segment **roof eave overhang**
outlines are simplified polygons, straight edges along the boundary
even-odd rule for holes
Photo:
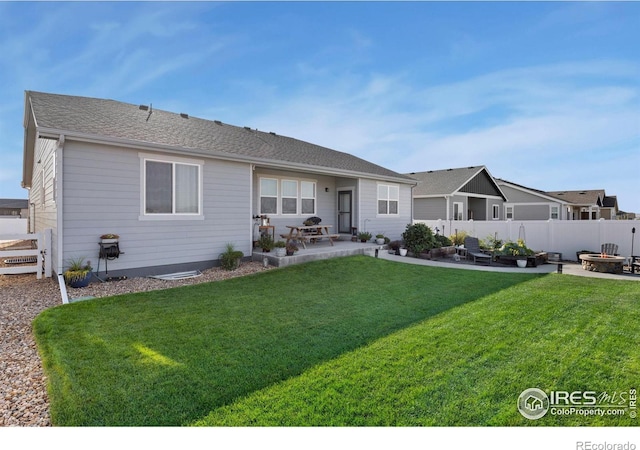
[[[514,189],[534,195],[540,198],[562,204],[562,205],[569,204],[566,200],[546,195],[532,189],[529,189],[525,187],[514,184],[504,180],[502,180],[497,184],[503,184],[508,186],[513,189]]]
[[[23,155],[23,172],[21,184],[22,188],[30,188],[32,183],[34,155],[35,149],[35,144],[37,136],[37,124],[28,92],[25,92],[25,102],[23,124],[24,132]]]
[[[350,177],[366,178],[412,185],[417,185],[416,181],[410,178],[396,177],[364,172],[353,171],[342,169],[304,164],[279,160],[274,160],[216,151],[181,147],[126,139],[79,133],[71,131],[47,128],[39,128],[38,133],[39,137],[57,139],[60,135],[64,135],[66,140],[124,146],[140,150],[165,152],[183,155],[194,155],[213,158],[228,161],[241,162],[275,168],[295,170],[320,174]]]

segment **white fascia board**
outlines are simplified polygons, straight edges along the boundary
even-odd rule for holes
[[[502,200],[506,199],[506,195],[504,198],[500,196],[483,194],[474,193],[460,192],[456,191],[452,196],[472,197],[476,198],[497,199]]]

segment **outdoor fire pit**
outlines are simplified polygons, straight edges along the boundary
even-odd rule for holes
[[[585,270],[597,272],[619,274],[623,274],[623,265],[625,258],[620,256],[615,256],[599,254],[583,254],[579,256],[582,262],[582,268]]]

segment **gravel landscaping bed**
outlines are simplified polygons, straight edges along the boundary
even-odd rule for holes
[[[62,304],[57,278],[37,280],[34,273],[23,275],[0,275],[0,426],[50,426],[49,404],[46,392],[46,380],[33,336],[31,324],[34,318],[45,309]],[[236,270],[231,272],[216,268],[206,270],[200,277],[182,280],[168,281],[146,278],[134,278],[103,283],[95,282],[83,289],[67,289],[70,301],[80,297],[102,297],[127,293],[155,290],[226,279],[255,273],[271,269],[271,267],[264,269],[261,263],[249,262],[243,264]]]

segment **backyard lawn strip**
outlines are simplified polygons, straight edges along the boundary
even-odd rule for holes
[[[513,406],[520,392],[529,387],[572,389],[576,384],[592,390],[628,389],[630,381],[639,379],[637,356],[629,350],[638,347],[638,283],[605,282],[566,276],[479,272],[405,265],[366,257],[353,257],[299,265],[246,278],[78,303],[48,310],[38,317],[34,325],[49,384],[53,424],[62,425],[529,425]],[[544,424],[572,424],[566,420],[545,420]],[[603,374],[608,385],[599,381]]]

